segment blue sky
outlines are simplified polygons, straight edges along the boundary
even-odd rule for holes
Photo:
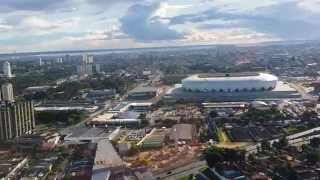
[[[149,47],[180,45],[213,44],[240,43],[251,43],[284,40],[315,40],[320,39],[320,0],[0,0],[0,53],[10,52],[84,49],[107,48],[126,48]]]

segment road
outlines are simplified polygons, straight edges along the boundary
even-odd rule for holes
[[[172,170],[164,172],[166,173],[157,174],[156,177],[161,179],[164,180],[175,180],[185,176],[187,176],[191,174],[197,174],[201,168],[206,167],[206,162],[204,161],[198,161],[194,162],[185,166],[174,169]]]
[[[59,134],[66,135],[71,133],[72,131],[72,129],[79,127],[83,125],[87,122],[91,120],[93,118],[97,116],[97,115],[102,113],[110,108],[112,104],[113,103],[108,100],[104,102],[105,105],[98,110],[90,114],[89,115],[86,119],[76,124],[69,127],[63,129],[59,131]]]
[[[295,89],[301,94],[302,98],[308,100],[313,100],[311,101],[316,100],[317,100],[315,97],[309,94],[306,91],[303,87],[297,84],[293,83],[289,83],[290,86]]]
[[[105,105],[103,106],[98,110],[97,111],[90,114],[89,115],[86,119],[80,122],[79,123],[69,127],[63,129],[59,131],[59,134],[66,135],[71,133],[72,131],[72,129],[74,129],[83,125],[87,122],[91,120],[91,119],[104,112],[105,111],[109,110],[115,103],[116,102],[120,102],[124,100],[125,100],[128,95],[128,91],[127,93],[121,96],[119,101],[112,101],[108,100],[104,102]],[[145,84],[156,82],[160,80],[162,75],[161,72],[157,72],[157,74]],[[135,86],[137,87],[143,84],[144,83],[140,83]]]

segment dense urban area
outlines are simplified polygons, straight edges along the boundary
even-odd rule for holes
[[[122,50],[109,50],[4,54],[0,55],[0,64],[2,64],[0,105],[0,179],[47,180],[65,179],[76,180],[172,180],[224,180],[231,179],[270,180],[320,179],[320,56],[320,42],[303,42],[291,43],[273,43],[242,45],[195,46]]]

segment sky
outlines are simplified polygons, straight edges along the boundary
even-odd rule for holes
[[[320,0],[0,0],[0,53],[39,51],[74,50],[155,47],[190,45],[255,43],[272,41],[301,40],[320,40]]]

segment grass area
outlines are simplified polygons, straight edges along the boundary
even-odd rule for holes
[[[284,130],[287,134],[291,134],[296,132],[299,131],[296,127],[290,126],[284,129]]]
[[[191,179],[189,176],[183,176],[185,177],[181,177],[177,180],[187,180],[192,179],[190,180],[195,180],[195,179],[194,175]]]
[[[220,143],[230,142],[230,140],[226,133],[222,128],[218,128],[218,138]]]
[[[185,177],[180,177],[179,180],[188,180],[188,176],[183,176]]]

